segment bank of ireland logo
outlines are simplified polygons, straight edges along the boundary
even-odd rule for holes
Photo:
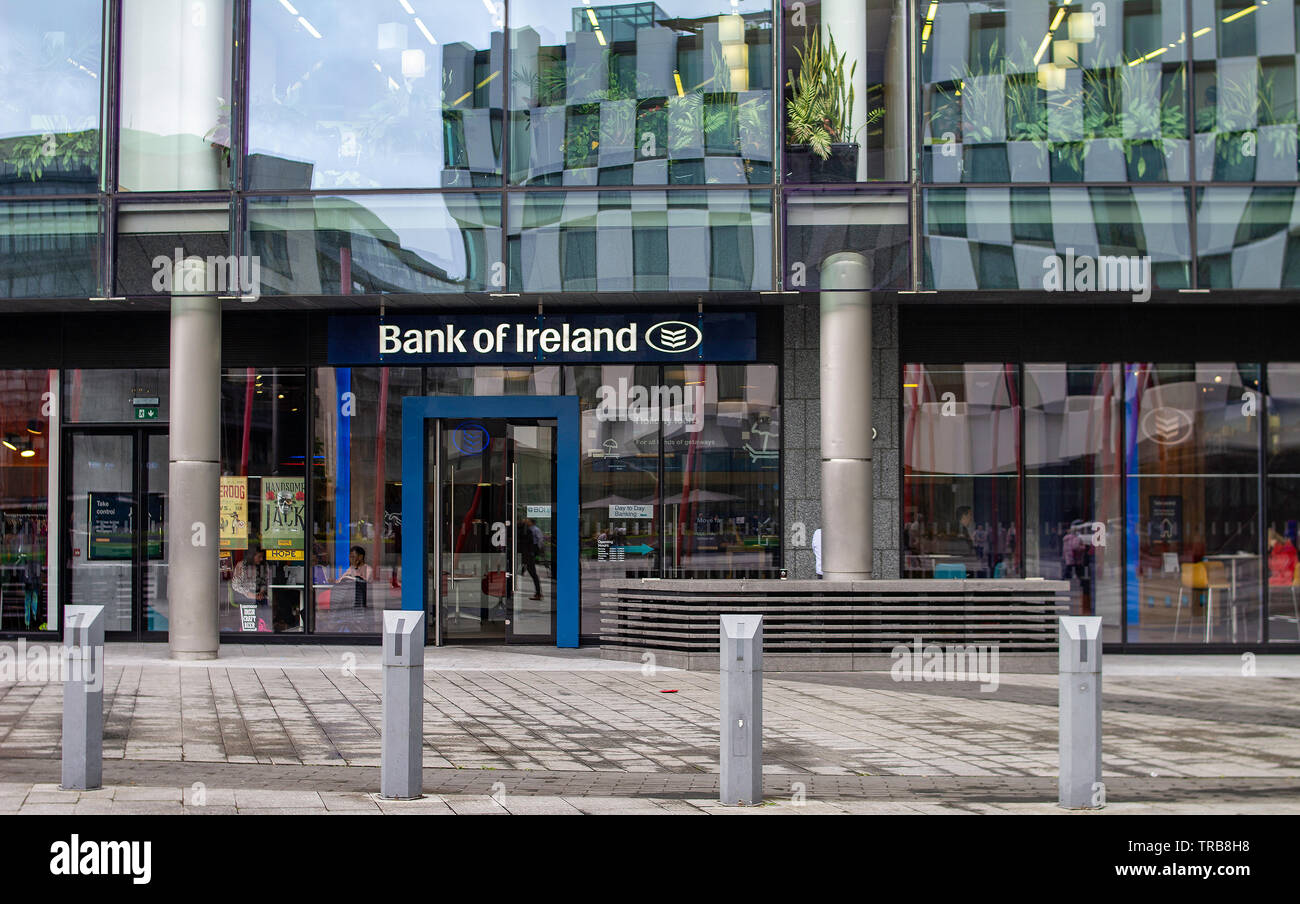
[[[1154,442],[1164,445],[1178,445],[1189,439],[1193,431],[1193,424],[1191,416],[1181,409],[1163,406],[1148,411],[1142,419],[1141,426],[1143,435]]]
[[[646,329],[644,338],[646,345],[653,349],[664,353],[677,354],[688,352],[698,347],[702,341],[702,334],[697,326],[683,321],[666,321],[654,324]]]
[[[490,444],[490,436],[486,428],[481,424],[470,422],[459,424],[453,431],[452,440],[456,448],[464,455],[477,455],[483,452]]]

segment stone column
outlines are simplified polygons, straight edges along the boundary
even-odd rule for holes
[[[219,299],[211,295],[185,294],[187,287],[207,286],[204,261],[188,257],[174,276],[171,306],[169,470],[167,535],[168,563],[169,645],[172,659],[188,660],[215,659],[218,653],[219,452],[221,315]]]
[[[870,268],[864,256],[854,252],[842,252],[829,256],[821,267],[820,373],[822,486],[822,564],[825,580],[858,580],[872,577],[873,468],[872,457],[872,316],[870,296]]]

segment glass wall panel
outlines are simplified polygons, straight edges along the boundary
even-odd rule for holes
[[[402,453],[401,412],[403,397],[421,394],[421,371],[417,368],[376,367],[368,368],[318,368],[313,373],[314,436],[312,538],[310,599],[315,610],[315,633],[382,633],[382,610],[401,608],[401,473]]]
[[[0,194],[47,193],[88,193],[97,190],[100,158],[100,110],[103,0],[54,0],[42,3],[5,2],[0,8],[0,138]]]
[[[1197,221],[1198,285],[1204,288],[1300,288],[1300,197],[1294,187],[1222,187],[1198,189]]]
[[[912,578],[959,578],[1020,577],[1021,498],[1020,469],[1020,404],[1015,364],[930,365],[911,362],[903,368],[903,428],[904,480],[902,512],[903,577]]]
[[[784,0],[783,79],[785,121],[784,182],[799,183],[906,181],[908,170],[907,149],[908,94],[907,37],[909,18],[904,0]]]
[[[835,285],[840,289],[882,289],[910,287],[909,265],[910,239],[908,194],[904,191],[859,193],[786,192],[784,289],[813,292],[822,290],[821,267],[833,256],[847,251],[862,255],[866,260],[869,278],[864,285]]]
[[[581,635],[598,635],[600,631],[601,580],[658,577],[663,548],[659,520],[663,502],[660,491],[660,404],[651,398],[664,389],[661,368],[656,365],[610,365],[565,367],[566,392],[578,396],[581,412],[580,507]],[[668,413],[676,418],[685,414],[680,404]]]
[[[1023,490],[1027,527],[1025,535],[1025,576],[1070,581],[1072,615],[1102,615],[1104,641],[1121,641],[1122,577],[1121,444],[1123,384],[1120,365],[1024,364],[1025,422],[1025,477]]]
[[[433,293],[489,291],[501,285],[500,194],[455,193],[446,195],[351,196],[302,198],[261,198],[248,203],[248,251],[259,258],[263,294],[308,294]]]
[[[46,370],[0,370],[0,481],[0,631],[28,631],[45,630],[50,613],[47,554],[48,530],[48,470],[51,435],[46,395],[52,390],[55,372]]]
[[[426,369],[428,383],[426,392],[430,395],[477,396],[520,395],[560,395],[560,367],[553,365],[484,365],[456,367],[432,367]]]
[[[1127,575],[1126,611],[1127,639],[1130,643],[1256,642],[1260,639],[1259,424],[1260,366],[1225,363],[1166,364],[1128,364],[1125,374],[1126,511]]]
[[[137,368],[131,369],[66,370],[63,382],[63,417],[68,423],[131,422],[136,419],[134,398],[156,398],[158,410],[157,424],[169,421],[169,371],[164,368]]]
[[[781,432],[778,368],[774,365],[681,365],[665,366],[663,384],[673,390],[660,400],[663,452],[664,564],[667,577],[774,577],[780,564]]]
[[[215,190],[231,186],[231,115],[234,0],[123,0],[121,7],[121,37],[118,188],[125,191]]]
[[[221,386],[221,475],[223,503],[218,602],[222,632],[303,632],[309,615],[306,520],[307,378],[302,370],[248,368],[224,371]],[[315,451],[313,461],[324,461],[324,452]]]
[[[1300,547],[1300,363],[1270,363],[1267,367],[1268,390],[1266,463],[1268,474],[1267,489],[1267,537],[1268,573],[1267,590],[1268,640],[1275,643],[1300,643],[1300,568],[1297,563],[1297,551]]]
[[[1173,289],[1190,286],[1190,245],[1186,191],[1172,188],[1045,188],[932,189],[924,192],[924,285],[937,290],[1018,289],[1054,292],[1119,292],[1146,300],[1152,288]]]
[[[767,192],[726,191],[602,192],[542,192],[511,196],[508,219],[509,285],[515,291],[661,291],[684,290],[745,291],[770,289],[772,280],[771,195]]]
[[[1140,182],[1186,180],[1189,174],[1186,29],[1183,0],[1109,0],[1082,6],[1050,0],[934,0],[917,4],[921,93],[923,178],[931,182]]]
[[[261,271],[246,263],[241,270],[231,254],[230,229],[230,205],[226,202],[210,203],[164,204],[122,204],[117,208],[116,274],[117,294],[128,296],[169,295],[185,287],[176,285],[177,261],[193,256],[202,259],[206,265],[203,270],[204,290],[216,295],[257,295]],[[188,271],[181,268],[181,281],[185,280]]]
[[[716,0],[670,0],[607,5],[556,0],[510,0],[511,97],[510,174],[512,184],[559,185],[769,184],[772,180],[773,140],[772,85],[773,13],[769,2],[746,0],[745,9]]]
[[[88,201],[62,202],[17,202],[0,204],[0,298],[45,297],[93,297],[98,295],[98,266],[99,232],[97,203]]]
[[[1196,176],[1199,181],[1273,181],[1294,182],[1297,178],[1297,26],[1300,22],[1295,3],[1246,0],[1191,0],[1194,70],[1194,122],[1196,134]]]
[[[503,3],[496,1],[457,3],[454,9],[441,2],[338,3],[333,0],[253,0],[251,34],[248,187],[256,189],[466,187],[500,184],[502,135]]]

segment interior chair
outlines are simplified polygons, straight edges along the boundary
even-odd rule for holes
[[[934,567],[934,579],[965,579],[967,575],[966,565],[959,563],[936,563]]]
[[[1205,591],[1207,595],[1206,628],[1206,643],[1210,638],[1213,613],[1214,590],[1226,591],[1230,589],[1230,584],[1227,579],[1225,566],[1219,562],[1203,562],[1181,563],[1180,586],[1174,636],[1176,641],[1181,614],[1181,609],[1184,592],[1189,591],[1190,604],[1188,638],[1191,634],[1195,603],[1198,592]]]

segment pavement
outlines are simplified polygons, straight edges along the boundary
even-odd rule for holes
[[[729,809],[718,804],[718,675],[601,660],[595,650],[487,647],[426,649],[424,799],[408,802],[378,799],[382,673],[378,646],[224,645],[216,662],[174,663],[163,644],[113,643],[106,649],[104,789],[92,792],[59,791],[61,684],[0,679],[0,813],[496,813],[1048,813],[1074,816],[1056,808],[1057,676],[1002,673],[993,692],[968,682],[896,682],[889,673],[769,673],[764,680],[764,806]],[[1103,681],[1105,815],[1132,813],[1300,813],[1300,656],[1110,656]]]

